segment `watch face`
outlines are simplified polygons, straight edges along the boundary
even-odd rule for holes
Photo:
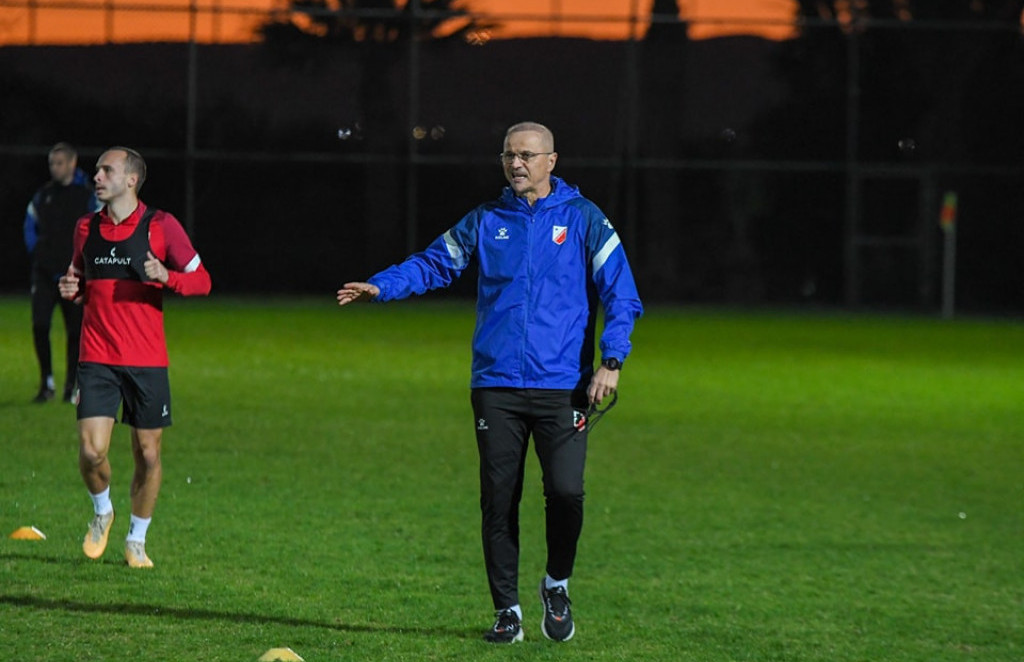
[[[602,365],[607,368],[611,370],[617,370],[621,368],[621,363],[618,359],[614,358],[610,358],[602,361]]]

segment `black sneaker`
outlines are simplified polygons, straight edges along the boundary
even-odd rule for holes
[[[546,589],[544,579],[540,584],[540,596],[544,614],[541,625],[542,633],[549,639],[560,642],[570,640],[576,633],[571,611],[571,602],[565,589],[559,586],[551,589]]]
[[[521,620],[514,610],[509,608],[497,611],[495,624],[484,635],[485,640],[492,643],[515,643],[523,640],[524,636],[521,623]]]
[[[55,391],[45,386],[42,386],[32,402],[35,403],[44,403],[54,399],[55,395]]]

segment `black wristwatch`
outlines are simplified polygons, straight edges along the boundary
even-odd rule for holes
[[[610,370],[620,370],[622,366],[622,362],[618,359],[613,357],[611,358],[602,359],[601,366],[606,368]]]

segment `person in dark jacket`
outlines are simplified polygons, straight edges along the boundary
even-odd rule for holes
[[[58,280],[66,271],[71,259],[73,230],[78,217],[100,208],[85,173],[77,167],[77,150],[67,142],[59,142],[49,150],[48,160],[51,179],[34,194],[27,208],[23,228],[26,248],[31,258],[31,304],[33,340],[40,371],[40,387],[33,401],[38,403],[47,402],[55,397],[55,382],[53,374],[50,335],[54,307],[60,306],[64,321],[66,340],[66,369],[63,392],[64,402],[72,402],[75,396],[82,312],[81,307],[61,298],[58,291]]]
[[[557,158],[552,131],[536,122],[522,122],[507,129],[500,159],[508,185],[497,200],[478,206],[422,251],[362,282],[348,282],[336,293],[339,306],[358,301],[388,302],[452,284],[475,256],[478,266],[477,322],[473,340],[471,398],[480,462],[482,533],[486,569],[496,618],[484,639],[500,644],[523,640],[522,613],[518,592],[519,512],[528,442],[532,435],[541,466],[546,509],[547,573],[538,586],[542,607],[541,632],[552,641],[568,641],[576,633],[568,591],[583,520],[583,479],[587,442],[589,407],[615,395],[622,367],[631,349],[630,334],[643,309],[626,256],[616,232],[602,211],[575,188],[552,174]],[[594,370],[595,334],[598,302],[604,311],[604,327],[600,340],[601,364]]]

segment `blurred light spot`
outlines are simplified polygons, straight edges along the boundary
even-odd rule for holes
[[[421,126],[415,126],[412,131],[413,137],[417,140],[421,140],[425,138],[427,134],[427,130]]]
[[[430,135],[433,140],[438,141],[444,138],[445,134],[445,128],[439,125],[435,125],[430,131]]]
[[[364,138],[363,129],[360,122],[356,122],[349,126],[342,126],[337,131],[337,136],[338,140],[345,141],[351,140],[354,141],[359,141]]]

